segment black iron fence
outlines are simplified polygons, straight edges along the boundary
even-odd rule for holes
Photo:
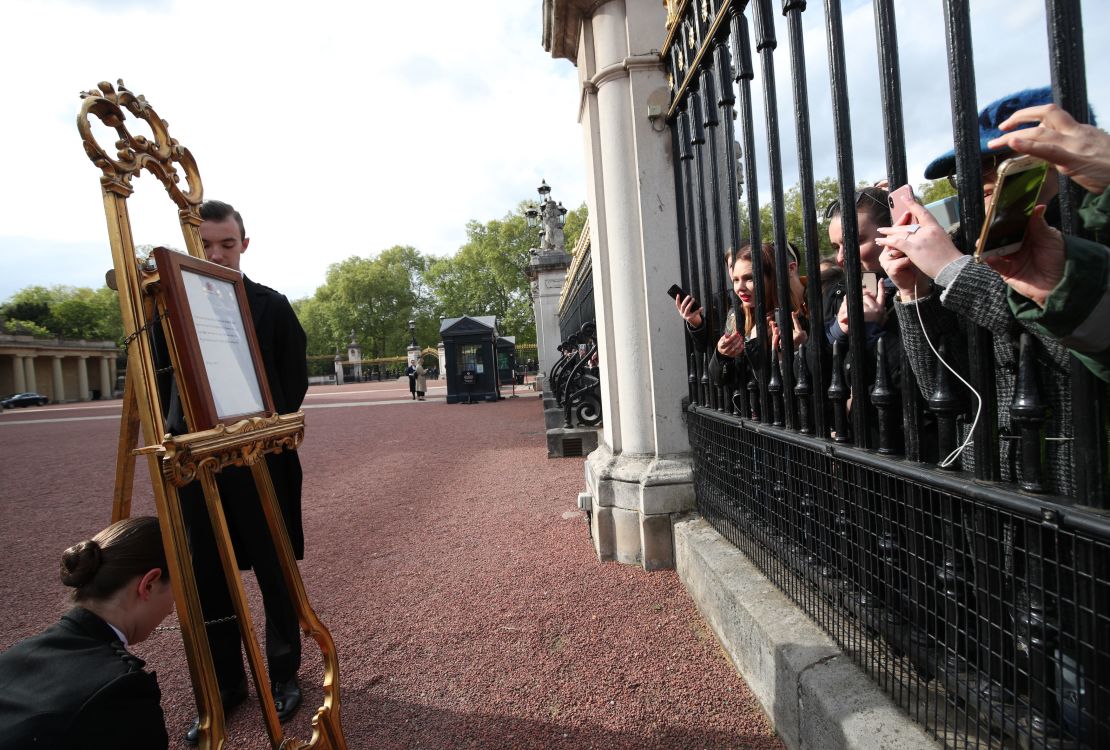
[[[951,747],[1110,747],[1110,581],[1105,386],[1052,340],[974,311],[938,328],[934,344],[971,386],[964,389],[935,358],[912,356],[923,321],[892,314],[887,323],[900,337],[849,335],[844,342],[825,345],[827,289],[822,289],[802,18],[806,0],[785,0],[802,218],[800,236],[787,237],[775,67],[777,48],[772,1],[689,0],[679,3],[663,52],[673,93],[668,116],[673,139],[683,286],[704,303],[704,330],[688,340],[689,420],[700,512],[742,549],[908,711]],[[958,245],[973,248],[983,220],[982,172],[968,1],[943,1],[960,210]],[[1079,0],[1047,0],[1048,45],[1054,100],[1082,122],[1087,111]],[[894,0],[874,0],[887,178],[893,187],[907,182]],[[857,203],[840,2],[825,0],[824,11],[841,207]],[[770,269],[760,252],[751,253],[754,326],[740,365],[726,378],[713,354],[730,312],[741,322],[745,312],[725,277],[724,250],[773,244]],[[864,332],[863,276],[856,211],[842,211],[847,330]],[[791,342],[795,321],[768,301],[789,299],[799,283],[790,277],[790,239],[810,272],[804,288],[807,343],[770,351],[772,324]],[[757,127],[766,146],[771,225],[761,225],[755,151]],[[1062,231],[1078,235],[1076,186],[1062,180],[1060,210]],[[765,121],[753,121],[753,91],[762,91]],[[969,445],[957,460],[938,466],[965,438]],[[762,77],[756,83],[752,41]]]
[[[559,325],[562,341],[579,332],[584,324],[595,321],[594,291],[590,250],[588,245],[584,250],[586,257],[574,264],[570,270],[567,286],[567,293],[558,312]]]

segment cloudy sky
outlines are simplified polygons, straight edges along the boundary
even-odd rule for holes
[[[942,1],[938,0],[895,0],[909,177],[914,186],[923,181],[924,167],[952,145],[950,96]],[[1043,0],[976,0],[970,5],[978,107],[1018,90],[1050,84],[1045,9]],[[846,59],[856,180],[875,181],[885,176],[885,157],[874,22],[871,0],[843,0]],[[815,177],[836,176],[836,167],[823,2],[810,2],[803,21],[813,136]],[[1096,115],[1103,114],[1110,120],[1110,80],[1100,72],[1110,68],[1110,52],[1105,41],[1110,38],[1110,4],[1102,0],[1083,0],[1082,6],[1089,100]],[[784,184],[791,185],[798,180],[787,26],[784,17],[775,16],[780,49],[775,62],[783,155]],[[764,109],[762,86],[757,83],[754,97],[757,128],[757,161],[763,203],[770,198],[763,189],[768,185],[765,140],[762,136]],[[757,59],[756,82],[762,82],[762,70]]]
[[[252,244],[242,266],[253,277],[294,297],[307,296],[322,282],[328,265],[351,255],[372,255],[395,244],[413,245],[425,254],[450,255],[464,242],[466,221],[500,218],[521,200],[532,198],[542,176],[566,205],[577,206],[586,197],[576,69],[567,61],[551,59],[541,46],[541,1],[509,0],[356,3],[324,0],[309,4],[228,0],[5,0],[0,15],[0,63],[13,87],[0,128],[7,151],[0,200],[0,301],[30,284],[98,286],[111,262],[96,170],[83,154],[75,125],[79,92],[118,78],[145,96],[199,163],[207,197],[231,201],[244,213]],[[940,2],[897,2],[911,179],[917,182],[927,161],[950,145],[950,119]],[[980,105],[1017,88],[1048,83],[1043,0],[975,0],[973,16]],[[869,0],[846,0],[844,6],[857,178],[878,178],[884,170],[871,10]],[[835,175],[822,3],[811,2],[805,25],[817,176]],[[140,179],[131,205],[137,243],[181,245],[174,209],[150,176]],[[783,49],[776,61],[786,185],[797,181],[785,20],[777,17]],[[1110,3],[1088,0],[1083,5],[1088,71],[1109,70]],[[1110,87],[1104,76],[1091,75],[1089,92],[1095,111],[1110,117]],[[762,93],[757,93],[756,121],[762,124]],[[760,160],[761,185],[767,185],[765,160]]]

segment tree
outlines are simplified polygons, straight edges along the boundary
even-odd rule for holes
[[[832,250],[827,231],[829,221],[825,219],[825,213],[828,206],[839,197],[839,187],[836,178],[828,177],[814,181],[814,185],[818,255],[823,256],[830,254]],[[800,186],[794,185],[786,191],[783,197],[783,208],[785,216],[786,238],[799,249],[800,259],[799,273],[805,273],[805,248],[804,227]],[[774,243],[774,225],[772,220],[771,203],[766,203],[760,209],[760,218],[761,240],[766,243]],[[746,206],[741,207],[741,219],[742,235],[747,236],[743,229],[748,226]]]
[[[564,225],[565,245],[567,252],[572,252],[578,242],[579,238],[588,218],[588,210],[584,201],[578,208],[568,211]]]
[[[411,246],[394,246],[371,258],[354,256],[329,267],[325,282],[312,297],[295,301],[293,305],[308,339],[308,355],[319,356],[346,349],[353,333],[366,359],[397,355],[404,352],[410,341],[408,320],[416,321],[417,341],[426,346],[438,340],[438,321],[433,320],[432,305],[424,279],[429,261]]]
[[[928,204],[957,194],[956,188],[951,184],[947,178],[942,178],[922,183],[918,187],[917,194],[923,204]]]
[[[24,325],[22,330],[33,331],[37,335],[46,335],[62,338],[98,340],[120,340],[123,333],[117,292],[105,287],[96,290],[63,286],[46,287],[34,286],[20,290],[0,307],[0,312],[8,321],[8,329],[13,329],[16,321],[33,324],[29,327]]]
[[[426,262],[413,247],[397,246],[384,251],[375,258],[352,257],[329,267],[324,285],[318,288],[313,299],[298,302],[298,312],[310,341],[310,354],[325,354],[345,346],[353,333],[362,347],[364,359],[392,355],[404,350],[408,343],[408,321],[418,309],[419,288],[414,289],[414,283],[419,283]]]
[[[57,297],[56,291],[40,286],[33,286],[18,290],[0,309],[0,313],[9,321],[21,321],[32,324],[38,329],[44,331],[49,335],[56,324],[50,311]]]
[[[472,221],[466,226],[467,241],[453,257],[436,259],[424,256],[410,246],[394,246],[371,258],[355,256],[329,267],[325,281],[312,297],[294,301],[294,309],[307,335],[309,356],[329,355],[346,348],[352,332],[362,347],[365,360],[402,354],[410,343],[408,321],[415,321],[417,343],[426,348],[439,341],[440,319],[464,316],[496,315],[500,333],[516,336],[521,344],[536,340],[529,282],[524,272],[537,241],[536,231],[527,227],[523,203],[503,218],[483,223]],[[572,248],[586,222],[585,204],[567,213],[564,230],[568,247]]]
[[[524,272],[531,257],[530,251],[539,244],[536,230],[528,227],[524,214],[528,203],[522,202],[515,210],[501,219],[482,223],[472,220],[467,226],[467,241],[454,256],[432,262],[425,277],[434,301],[434,310],[439,318],[488,315],[497,316],[499,334],[516,336],[518,343],[535,342],[535,323],[529,282]],[[564,227],[565,242],[568,251],[573,248],[586,222],[587,208],[583,205],[568,212]]]

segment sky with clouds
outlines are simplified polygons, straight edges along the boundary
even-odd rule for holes
[[[586,196],[583,135],[577,120],[579,93],[575,66],[543,51],[541,1],[504,0],[361,3],[321,0],[313,4],[227,0],[5,0],[0,16],[0,61],[14,87],[0,122],[0,135],[7,147],[0,205],[0,301],[29,284],[98,286],[111,262],[96,168],[86,159],[77,132],[78,92],[118,78],[146,98],[198,161],[207,197],[230,201],[243,212],[252,244],[242,264],[249,275],[294,297],[309,296],[323,281],[328,265],[353,255],[371,255],[396,244],[412,245],[427,255],[450,256],[465,240],[465,223],[500,218],[534,193],[541,177],[554,186],[554,197],[576,207]],[[941,3],[897,2],[910,177],[916,184],[926,163],[950,145],[951,125]],[[976,0],[972,13],[979,104],[1020,88],[1048,83],[1044,4],[1042,0]],[[843,5],[857,178],[878,179],[884,170],[873,23],[869,0],[846,0]],[[804,22],[817,177],[835,174],[822,3],[810,2]],[[175,210],[149,175],[137,181],[131,209],[137,243],[181,245]],[[776,63],[785,184],[797,181],[786,21],[776,15],[781,48]],[[1110,2],[1086,0],[1083,6],[1088,71],[1109,70]],[[1088,76],[1092,108],[1110,118],[1110,80]],[[759,138],[760,185],[767,185],[763,140]],[[763,96],[757,82],[755,119],[763,127]]]

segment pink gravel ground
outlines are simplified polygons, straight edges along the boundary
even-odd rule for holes
[[[342,718],[349,748],[781,748],[758,704],[723,655],[673,571],[648,574],[639,568],[598,561],[573,498],[582,487],[582,459],[547,460],[541,406],[535,394],[477,406],[445,405],[442,384],[432,383],[428,403],[413,403],[403,382],[314,387],[306,401],[307,435],[301,454],[305,472],[304,509],[308,555],[300,566],[314,607],[334,637],[340,655]],[[109,519],[119,402],[10,411],[0,415],[0,602],[0,649],[47,626],[68,607],[55,574],[62,549],[100,529]],[[180,739],[195,711],[179,635],[166,630],[134,648],[159,675],[172,747],[185,747]],[[306,641],[302,674],[307,704],[285,728],[288,733],[307,740],[312,708],[320,703],[321,663],[315,644]],[[267,747],[259,716],[249,704],[230,719],[229,747]],[[147,472],[139,465],[134,513],[153,512]],[[252,575],[245,576],[259,632],[263,615]]]

